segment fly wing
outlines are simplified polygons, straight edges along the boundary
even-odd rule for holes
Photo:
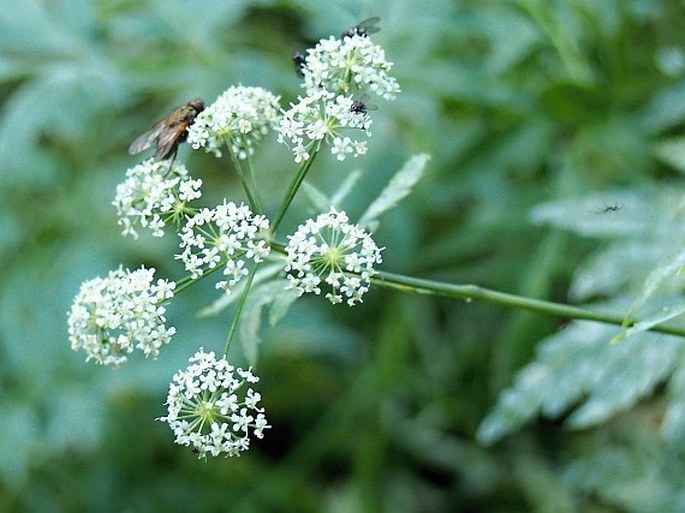
[[[187,136],[186,130],[190,124],[188,120],[183,120],[170,126],[161,132],[157,138],[157,150],[155,156],[156,160],[162,160],[167,158],[175,152],[179,143],[183,142]]]
[[[355,26],[344,31],[341,35],[342,38],[348,37],[352,37],[356,35],[367,37],[372,34],[377,33],[381,29],[377,26],[380,21],[380,18],[376,16],[366,19]]]
[[[141,135],[132,142],[128,149],[129,154],[134,155],[143,152],[149,148],[157,141],[164,130],[164,121],[158,123],[151,129]]]
[[[363,21],[357,26],[358,30],[362,31],[362,30],[366,32],[366,34],[372,34],[376,33],[380,31],[380,27],[378,25],[380,22],[380,17],[374,16]]]

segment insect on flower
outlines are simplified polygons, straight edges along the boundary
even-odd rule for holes
[[[295,66],[296,71],[300,76],[304,76],[304,69],[306,65],[306,57],[304,53],[300,51],[295,51],[292,57],[292,60]]]
[[[349,37],[353,37],[354,35],[358,35],[363,37],[367,37],[372,34],[376,33],[380,31],[380,27],[377,26],[380,21],[380,17],[374,16],[376,17],[371,17],[363,21],[357,25],[346,30],[341,33],[341,38]]]
[[[365,101],[356,99],[352,103],[349,109],[350,112],[360,114],[366,114],[370,111],[377,110],[377,106]]]
[[[151,129],[141,135],[133,141],[128,150],[131,156],[142,152],[156,144],[155,160],[163,160],[176,155],[178,145],[186,140],[187,136],[187,131],[199,113],[203,111],[205,107],[204,102],[199,99],[195,99],[183,106],[177,108],[170,115],[156,123]]]

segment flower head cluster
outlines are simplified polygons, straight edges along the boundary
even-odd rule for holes
[[[218,282],[216,286],[228,292],[243,276],[248,274],[246,267],[246,259],[250,259],[257,263],[262,261],[270,252],[270,247],[264,238],[270,224],[264,215],[253,215],[248,206],[225,201],[213,209],[203,209],[187,221],[180,234],[182,253],[176,257],[184,262],[185,269],[191,273],[191,278],[198,278],[206,272],[219,266],[224,266],[223,274],[226,279]]]
[[[279,142],[288,144],[293,151],[295,163],[307,161],[320,147],[324,142],[330,145],[330,152],[342,161],[348,156],[356,157],[367,152],[366,141],[361,141],[349,135],[348,129],[357,129],[370,138],[371,119],[367,112],[368,106],[363,100],[374,94],[391,101],[400,90],[398,83],[389,73],[393,63],[386,61],[383,49],[371,41],[366,32],[351,31],[340,38],[332,37],[322,40],[301,59],[300,68],[304,78],[305,97],[298,98],[298,102],[285,111],[276,126]]]
[[[371,236],[358,226],[350,224],[347,214],[332,207],[330,211],[309,220],[290,236],[286,249],[286,270],[290,288],[294,288],[300,295],[311,292],[320,295],[322,281],[332,289],[324,296],[334,304],[341,303],[344,298],[349,306],[353,306],[358,302],[362,302],[362,296],[369,289],[370,279],[376,272],[373,265],[381,263],[381,249],[376,245]]]
[[[188,142],[196,149],[203,147],[208,152],[213,152],[217,157],[221,157],[221,146],[229,145],[234,155],[243,160],[253,153],[254,143],[262,139],[277,119],[280,109],[278,97],[262,88],[256,87],[232,86],[218,97],[216,101],[199,114],[188,131]]]
[[[258,438],[262,438],[264,429],[270,428],[264,414],[264,409],[257,406],[262,396],[249,386],[260,381],[251,371],[235,367],[224,358],[217,359],[214,352],[207,353],[201,348],[189,361],[190,365],[183,371],[178,371],[173,377],[167,396],[168,415],[159,419],[168,423],[175,435],[175,443],[187,446],[192,446],[200,458],[223,454],[227,457],[238,455],[250,447],[250,431]]]
[[[163,229],[168,221],[179,222],[189,211],[186,203],[200,197],[202,181],[191,179],[185,166],[180,163],[174,163],[171,170],[167,161],[157,161],[151,158],[129,169],[126,174],[126,180],[117,186],[116,196],[112,204],[117,208],[118,224],[123,227],[123,235],[138,237],[136,226],[152,229],[152,236],[160,237],[164,235]]]
[[[387,100],[393,100],[401,90],[395,78],[389,75],[393,63],[386,60],[383,48],[373,43],[368,35],[354,33],[341,39],[332,36],[327,39],[323,39],[312,49],[308,50],[302,70],[304,77],[304,86],[308,94],[322,89],[337,94],[354,95],[362,98],[375,94]]]
[[[310,150],[325,141],[330,143],[332,154],[342,161],[350,154],[354,157],[367,153],[367,141],[360,141],[343,134],[344,129],[356,129],[357,133],[365,133],[367,137],[371,135],[369,130],[371,119],[363,108],[358,108],[351,96],[338,95],[322,90],[311,92],[308,96],[299,98],[298,104],[291,104],[291,108],[283,113],[277,124],[278,142],[287,143],[293,151],[295,163],[299,163],[310,159]]]
[[[147,356],[157,357],[161,345],[169,342],[176,328],[165,326],[165,308],[163,304],[172,297],[175,283],[160,278],[154,283],[154,269],[142,268],[134,271],[118,269],[110,272],[107,278],[96,278],[83,283],[78,294],[75,298],[68,317],[69,337],[73,351],[83,349],[87,354],[87,361],[91,359],[102,365],[117,365],[126,361],[135,348],[140,349]]]

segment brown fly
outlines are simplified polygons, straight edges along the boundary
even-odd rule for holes
[[[204,103],[201,99],[196,99],[183,106],[177,108],[170,115],[156,123],[152,128],[134,140],[129,147],[128,151],[132,155],[140,153],[148,149],[154,144],[156,145],[155,160],[163,160],[175,156],[177,151],[178,145],[186,140],[187,136],[187,131],[199,113],[203,111],[205,107]]]

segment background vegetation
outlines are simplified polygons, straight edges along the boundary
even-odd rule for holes
[[[81,282],[119,266],[151,265],[175,280],[182,275],[172,240],[123,240],[110,203],[126,169],[138,160],[125,152],[130,141],[175,106],[199,96],[209,102],[232,84],[268,87],[288,101],[299,92],[290,54],[372,15],[381,16],[382,31],[373,37],[384,46],[403,90],[396,103],[378,105],[368,157],[347,163],[318,160],[309,180],[329,193],[347,173],[361,167],[365,176],[345,208],[357,216],[412,153],[431,152],[430,172],[411,197],[383,219],[375,239],[386,248],[384,270],[459,283],[474,283],[514,293],[646,316],[681,313],[683,278],[676,276],[683,238],[682,186],[685,167],[685,6],[678,0],[347,1],[287,0],[145,0],[0,0],[0,511],[131,512],[183,511],[280,512],[685,512],[685,371],[682,339],[638,333],[610,346],[617,329],[544,317],[491,306],[375,290],[355,309],[333,307],[319,297],[300,301],[276,328],[265,326],[258,369],[263,400],[273,429],[242,458],[199,462],[191,452],[173,444],[171,432],[159,421],[170,377],[199,346],[221,350],[231,312],[201,320],[195,315],[217,296],[211,287],[193,289],[173,303],[168,316],[179,332],[157,361],[134,360],[116,371],[87,364],[67,346],[66,313]],[[243,198],[228,164],[184,147],[179,155],[207,185],[205,199]],[[265,143],[258,157],[259,180],[273,210],[293,170],[287,148]],[[302,216],[312,210],[302,194],[294,205]],[[284,221],[295,227],[297,214]]]

